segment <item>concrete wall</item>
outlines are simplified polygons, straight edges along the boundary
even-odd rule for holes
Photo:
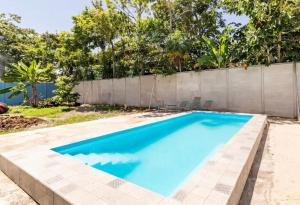
[[[75,88],[81,95],[80,102],[96,104],[100,103],[115,104],[134,106],[149,106],[150,98],[152,107],[156,105],[158,101],[163,101],[167,104],[178,104],[184,100],[191,100],[195,97],[200,97],[204,100],[214,100],[213,109],[216,110],[240,112],[253,113],[265,113],[271,115],[286,117],[295,117],[297,113],[296,98],[297,100],[296,90],[296,79],[292,62],[283,64],[275,64],[268,67],[261,66],[249,67],[247,71],[241,68],[229,69],[212,70],[197,72],[187,72],[175,74],[167,76],[145,76],[110,80],[88,81],[82,82]],[[300,63],[298,63],[296,68],[297,72],[298,92],[300,97]]]
[[[101,101],[101,80],[93,80],[95,81],[91,81],[91,95],[93,95],[89,98],[91,98],[90,103],[91,104],[96,104]]]
[[[140,93],[141,93],[140,98],[141,99],[137,98],[136,100],[140,100],[140,105],[143,106],[149,106],[150,100],[151,98],[152,104],[154,104],[155,105],[157,101],[156,95],[156,91],[157,81],[155,76],[141,76],[140,79],[139,85],[141,90]]]
[[[99,103],[104,104],[112,104],[113,100],[113,93],[112,95],[113,89],[113,81],[110,79],[106,80],[102,80],[101,83],[101,95],[100,99],[101,99]]]
[[[167,104],[178,104],[176,103],[177,89],[177,75],[175,74],[176,75],[162,76],[157,76],[156,81],[156,99],[160,101],[162,101]]]
[[[298,87],[298,89],[296,88],[298,92],[298,96],[296,93],[296,104],[297,102],[299,106],[300,105],[300,63],[297,63],[296,66],[296,71],[297,75],[296,80],[297,78],[296,84]],[[295,115],[298,116],[299,121],[300,119],[300,109],[298,105],[298,108],[296,105]]]
[[[135,106],[140,106],[140,81],[139,77],[134,77],[132,78],[126,78],[126,91],[125,89],[126,97],[126,102],[128,105]]]
[[[295,113],[295,101],[294,90],[293,69],[293,65],[282,64],[274,65],[273,64],[272,68],[264,68],[264,100],[265,112],[271,115],[282,116],[293,116]]]
[[[228,103],[227,102],[227,70],[216,70],[212,71],[204,71],[200,73],[200,93],[202,100],[212,100],[214,101],[213,105],[213,109],[223,110],[227,110]]]
[[[177,97],[176,102],[179,103],[182,101],[189,100],[189,101],[195,97],[199,97],[201,96],[200,89],[200,72],[186,72],[184,73],[178,73],[177,76],[177,87],[176,91],[177,93]]]
[[[256,113],[263,113],[262,98],[262,88],[261,67],[251,67],[246,71],[243,69],[229,70],[229,78],[228,83],[229,81],[228,88],[229,89],[228,96],[228,106],[229,110],[234,111],[238,111],[243,110],[243,112]]]
[[[126,104],[126,94],[125,89],[126,87],[125,82],[125,78],[120,78],[122,79],[113,79],[113,91],[112,95],[113,97],[113,101],[112,99],[113,104],[123,105]]]

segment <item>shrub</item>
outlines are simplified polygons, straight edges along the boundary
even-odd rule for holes
[[[48,98],[41,101],[39,101],[39,107],[47,107],[58,106],[64,103],[63,102],[63,101],[60,96],[53,96],[55,97]]]
[[[67,76],[63,75],[58,77],[55,83],[55,84],[58,88],[53,92],[58,95],[52,98],[54,98],[53,100],[57,102],[65,103],[70,104],[75,104],[79,97],[79,94],[73,91],[74,87],[79,83],[76,81],[75,81],[73,76]]]

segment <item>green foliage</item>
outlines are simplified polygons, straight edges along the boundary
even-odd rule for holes
[[[43,108],[37,107],[39,108],[35,108],[28,106],[11,106],[9,112],[9,114],[24,115],[22,116],[29,117],[46,117],[53,118],[58,117],[63,113],[68,112],[72,110],[74,110],[75,109],[67,106],[62,106],[47,108]]]
[[[49,73],[52,71],[47,67],[41,67],[41,65],[35,61],[32,61],[29,66],[22,62],[20,62],[17,64],[12,64],[10,69],[8,73],[7,71],[2,78],[5,82],[17,82],[17,85],[6,88],[0,90],[0,94],[9,93],[10,93],[9,98],[23,94],[24,100],[26,102],[30,101],[28,102],[35,108],[38,104],[38,94],[37,87],[36,87],[38,83],[47,82],[48,82],[49,78]],[[30,98],[28,92],[29,94],[28,88],[30,87],[31,89],[31,100]]]
[[[38,62],[43,66],[52,66],[55,64],[54,57],[54,47],[57,42],[55,38],[56,34],[49,34],[47,33],[43,34],[39,34],[32,29],[26,29],[18,27],[17,24],[20,23],[21,19],[20,17],[12,14],[8,15],[2,14],[0,12],[0,55],[5,56],[5,65],[7,65],[21,61],[27,64],[34,60]]]
[[[223,32],[223,33],[218,36],[217,42],[215,42],[211,39],[207,37],[204,36],[202,37],[207,46],[208,50],[208,54],[204,55],[200,58],[197,61],[196,67],[197,66],[201,67],[202,66],[207,67],[218,68],[227,67],[230,61],[229,48],[229,37],[228,33],[231,31],[231,27],[227,27]]]
[[[62,75],[57,78],[57,79],[55,84],[58,88],[53,92],[58,95],[53,97],[52,98],[51,100],[53,104],[57,105],[63,103],[76,103],[79,97],[79,94],[73,91],[74,87],[78,84],[77,81],[75,81],[73,76],[66,76]]]
[[[299,10],[300,6],[299,0],[271,0],[267,1],[255,0],[243,0],[239,1],[233,0],[223,0],[223,4],[228,11],[235,14],[240,15],[244,14],[250,19],[249,23],[237,30],[236,36],[237,40],[234,46],[236,53],[236,61],[244,60],[252,64],[267,64],[278,62],[295,61],[300,60],[300,14]]]
[[[62,82],[73,87],[72,83],[82,80],[89,80],[153,74],[169,74],[188,70],[239,66],[243,64],[267,64],[281,62],[300,61],[300,0],[220,0],[205,0],[201,1],[185,0],[172,1],[168,0],[151,1],[145,0],[92,0],[91,6],[84,8],[81,14],[73,17],[73,26],[70,31],[53,34],[48,33],[40,34],[31,29],[20,28],[18,24],[21,20],[20,16],[0,14],[0,57],[5,66],[5,72],[10,72],[10,64],[21,61],[27,64],[35,60],[43,67],[47,67],[53,71],[49,78],[57,83]],[[249,22],[244,25],[233,23],[229,31],[222,16],[224,11],[238,16],[243,15],[249,17]],[[19,84],[14,93],[25,93],[29,85]],[[62,95],[67,96],[66,92],[72,92],[68,87],[65,91],[57,91]],[[61,80],[59,76],[72,76],[70,80]],[[61,97],[61,101],[75,101],[67,97]]]
[[[57,95],[55,96],[41,100],[40,102],[39,100],[38,106],[44,108],[48,107],[59,106],[63,104],[63,102],[60,96]]]

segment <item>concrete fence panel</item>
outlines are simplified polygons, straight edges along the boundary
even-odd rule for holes
[[[204,71],[200,73],[200,81],[201,85],[200,90],[202,100],[212,100],[214,101],[213,106],[214,109],[222,110],[226,110],[227,108],[227,71],[225,70],[216,70],[212,71]]]
[[[125,94],[126,87],[125,82],[125,78],[120,78],[122,79],[113,79],[113,104],[124,105],[126,102],[126,92]]]
[[[300,101],[300,63],[297,63],[296,65],[297,79],[297,84],[298,88],[297,89],[298,93],[298,97]]]
[[[80,103],[84,103],[84,96],[85,92],[83,86],[84,88],[84,81],[82,81],[77,85],[75,86],[74,91],[80,94],[78,101]]]
[[[180,103],[182,101],[190,101],[195,97],[199,97],[201,96],[200,91],[200,72],[185,72],[187,73],[183,73],[177,74],[177,95],[176,93],[177,99],[176,98],[177,103]]]
[[[145,107],[149,106],[150,98],[152,107],[156,105],[158,100],[163,101],[167,104],[178,104],[182,101],[187,100],[191,101],[195,97],[200,96],[203,101],[208,100],[213,100],[213,109],[218,110],[255,113],[262,113],[284,117],[295,117],[297,113],[297,90],[300,99],[300,63],[296,63],[297,78],[296,78],[293,63],[286,63],[284,64],[274,64],[268,67],[259,66],[253,67],[249,67],[247,71],[241,68],[227,69],[210,70],[198,72],[188,72],[165,76],[160,75],[156,76],[152,75],[131,78],[113,79],[81,82],[75,89],[81,94],[79,102],[96,104],[94,103],[116,104],[134,106],[141,106]]]
[[[297,104],[295,114],[297,117],[298,113],[298,109],[300,113],[300,63],[297,63],[296,65],[297,81],[295,85],[297,86],[298,95],[296,95],[296,102]]]
[[[93,104],[93,85],[92,81],[85,81],[83,85],[85,92],[84,99],[84,103],[89,104]]]
[[[101,81],[101,102],[99,103],[108,104],[112,104],[112,100],[113,94],[112,95],[113,90],[113,86],[112,79],[106,79]]]
[[[140,87],[141,91],[140,98],[140,102],[141,106],[145,106],[145,107],[149,106],[150,100],[151,98],[151,105],[154,106],[155,106],[157,101],[156,90],[156,86],[157,82],[156,81],[156,77],[151,75],[147,76],[141,76],[140,79]]]
[[[293,64],[276,64],[269,67],[265,67],[263,70],[264,74],[263,73],[264,79],[264,99],[265,113],[271,115],[286,117],[294,117],[295,111],[295,102],[293,76],[294,75],[293,70]]]
[[[140,81],[139,77],[134,77],[132,78],[126,78],[126,104],[130,106],[140,106]]]
[[[262,100],[262,87],[261,70],[261,66],[258,67],[251,67],[246,70],[242,69],[231,69],[227,72],[229,72],[229,82],[228,86],[229,94],[228,98],[229,102],[229,110],[234,111],[238,111],[254,113],[259,113],[263,111]]]
[[[177,75],[171,75],[167,76],[157,76],[156,85],[156,96],[158,101],[162,101],[167,104],[176,104],[177,96],[176,98],[177,92]]]
[[[90,102],[92,104],[96,104],[101,101],[101,81],[99,80],[93,80],[95,81],[91,81],[91,96],[92,94]]]

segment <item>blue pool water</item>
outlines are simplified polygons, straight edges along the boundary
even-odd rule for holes
[[[168,196],[175,192],[186,179],[192,175],[217,149],[228,141],[252,116],[248,115],[224,114],[195,112],[193,113],[170,119],[102,136],[55,148],[53,150],[61,154],[70,155],[75,158],[90,166],[131,182],[163,195]]]

